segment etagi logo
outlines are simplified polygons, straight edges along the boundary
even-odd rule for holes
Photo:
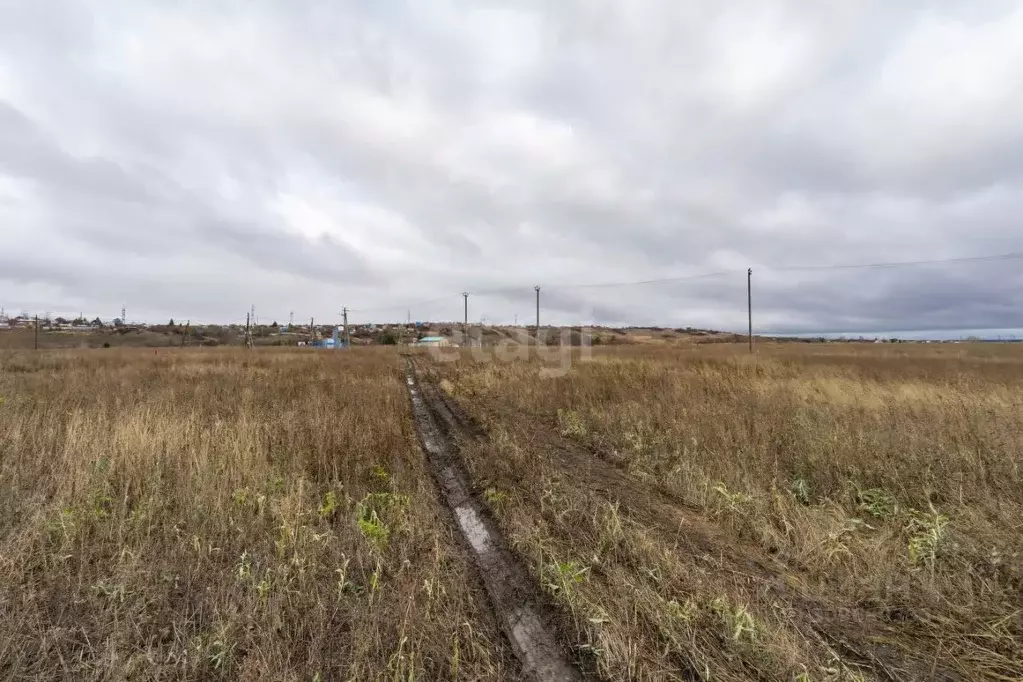
[[[457,332],[448,344],[428,346],[427,351],[432,359],[441,362],[454,362],[468,354],[474,361],[484,363],[496,362],[533,361],[541,363],[540,377],[545,378],[557,378],[567,375],[574,362],[588,362],[593,356],[593,329],[588,326],[574,327],[543,327],[535,333],[525,329],[498,329],[486,332],[482,327],[469,328],[468,333]]]

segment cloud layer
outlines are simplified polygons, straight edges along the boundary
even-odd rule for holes
[[[541,284],[545,321],[744,328],[746,267],[754,268],[757,328],[776,331],[990,328],[1019,326],[1023,260],[871,270],[787,271],[784,266],[926,260],[1023,251],[1018,223],[1023,207],[1023,10],[1014,1],[926,2],[751,0],[730,3],[626,2],[351,2],[0,3],[0,298],[8,310],[78,312],[113,317],[125,303],[131,318],[240,321],[253,303],[261,317],[335,320],[344,304],[360,319],[460,319],[462,290],[470,290],[470,317],[496,322],[533,319],[534,284]],[[723,270],[735,274],[650,285],[580,288],[577,284],[674,278]]]

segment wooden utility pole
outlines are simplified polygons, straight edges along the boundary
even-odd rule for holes
[[[39,344],[39,319],[37,314],[34,319],[35,321],[34,346],[34,350],[38,350]]]
[[[347,307],[343,307],[342,311],[343,315],[344,330],[346,347],[350,349],[350,336],[348,322],[348,311]]]
[[[464,306],[463,331],[463,336],[466,342],[470,344],[468,333],[468,317],[467,308],[468,292],[463,292]]]
[[[534,288],[536,293],[536,341],[538,345],[540,342],[540,291],[541,287],[537,284]]]
[[[749,353],[753,353],[752,317],[751,290],[751,283],[752,269],[748,267],[747,276],[747,290],[748,312],[748,339]]]

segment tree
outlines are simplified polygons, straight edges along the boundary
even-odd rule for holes
[[[397,338],[395,334],[392,330],[386,330],[379,333],[377,339],[378,343],[385,345],[397,345]]]
[[[91,324],[94,326],[100,327],[104,326],[100,318],[98,317],[93,320]]]
[[[169,321],[168,326],[172,328],[173,328],[176,326],[173,318],[172,317]]]

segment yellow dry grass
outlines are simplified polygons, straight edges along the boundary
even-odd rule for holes
[[[493,679],[508,676],[509,655],[444,513],[416,442],[394,352],[360,353],[102,350],[89,352],[15,353],[0,357],[0,677],[7,679]]]
[[[677,348],[630,346],[602,349],[561,376],[534,360],[436,362],[426,377],[483,427],[484,437],[460,435],[461,452],[479,493],[559,614],[564,639],[583,668],[603,678],[618,680],[714,680],[1021,679],[1023,668],[1023,347],[947,346],[764,345],[753,359],[736,345],[694,345]],[[416,443],[397,353],[383,348],[350,351],[110,350],[5,353],[0,363],[0,677],[59,679],[513,679],[518,673]]]
[[[915,679],[1023,679],[1023,348],[1012,346],[812,346],[766,346],[752,360],[737,346],[688,350],[610,349],[558,378],[544,373],[540,362],[490,363],[467,360],[441,368],[453,397],[490,432],[490,443],[466,448],[477,484],[497,492],[504,528],[572,617],[577,633],[601,674],[612,679]],[[613,463],[638,489],[601,473],[597,461]],[[567,461],[559,437],[584,452]],[[661,495],[667,495],[675,506],[649,507]],[[720,543],[692,541],[721,531]]]

